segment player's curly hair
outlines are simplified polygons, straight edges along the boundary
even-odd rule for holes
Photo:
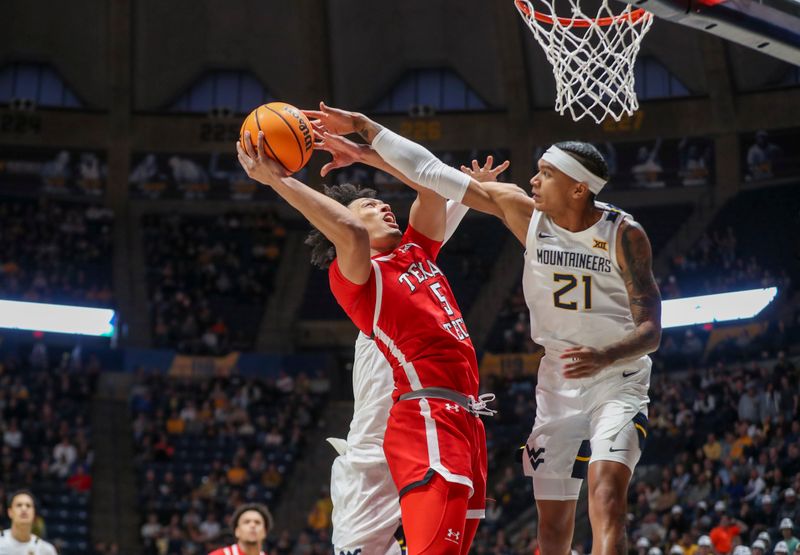
[[[588,170],[595,175],[605,180],[610,179],[610,171],[608,165],[603,156],[598,149],[589,143],[578,141],[563,141],[553,145],[564,151],[577,160]],[[589,201],[593,203],[596,197],[594,193],[589,194]]]
[[[245,512],[252,511],[258,512],[264,520],[265,528],[267,535],[273,526],[273,518],[268,508],[264,505],[260,503],[247,503],[238,507],[232,516],[230,522],[230,526],[231,532],[235,532],[241,517]]]
[[[318,230],[314,227],[305,240],[305,244],[311,247],[311,263],[316,266],[322,269],[327,269],[336,257],[336,253],[333,243]],[[348,206],[355,200],[361,198],[376,198],[377,193],[374,189],[368,188],[353,184],[345,183],[345,184],[330,186],[323,186],[323,191],[325,195],[335,200],[344,206]]]

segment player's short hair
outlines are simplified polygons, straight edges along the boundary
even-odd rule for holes
[[[265,505],[258,503],[248,503],[238,507],[231,517],[230,524],[231,531],[234,532],[238,526],[239,520],[244,513],[250,511],[255,511],[259,513],[264,520],[267,535],[273,526],[273,519],[269,510]]]
[[[305,240],[305,244],[311,247],[311,263],[316,266],[322,269],[327,269],[336,257],[335,247],[331,241],[318,230],[314,228],[308,235]],[[374,189],[368,188],[353,184],[345,183],[345,184],[330,186],[323,186],[323,191],[326,196],[335,200],[344,206],[348,206],[357,199],[362,198],[376,198],[377,193]]]
[[[577,160],[588,170],[593,174],[607,181],[610,177],[610,171],[607,163],[603,156],[598,149],[589,143],[578,141],[563,141],[553,145],[564,151]],[[594,201],[596,195],[592,193],[589,200]]]
[[[21,495],[26,495],[31,498],[34,509],[36,511],[37,503],[36,498],[31,490],[23,488],[24,489],[18,489],[9,494],[7,498],[7,507],[11,508],[13,504],[15,498]]]

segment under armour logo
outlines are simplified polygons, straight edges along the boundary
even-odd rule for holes
[[[544,457],[539,457],[545,453],[545,448],[535,449],[532,450],[527,444],[525,448],[529,458],[529,460],[534,470],[537,470],[539,465],[544,462]]]
[[[460,412],[460,406],[456,404],[454,404],[446,403],[445,408],[449,411]]]
[[[451,529],[448,529],[448,532],[446,538],[444,539],[453,543],[459,543],[460,539],[461,532],[459,531],[455,531]]]

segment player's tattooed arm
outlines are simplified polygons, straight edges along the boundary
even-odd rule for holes
[[[637,222],[625,222],[620,226],[617,252],[619,261],[629,298],[631,312],[636,328],[626,337],[605,349],[613,361],[637,357],[654,351],[658,348],[661,337],[661,296],[652,271],[652,249],[644,229]]]
[[[371,144],[371,143],[384,127],[360,113],[356,121],[356,131],[367,143]]]
[[[600,349],[584,346],[567,349],[560,357],[566,361],[564,368],[564,377],[571,379],[591,377],[603,369],[621,360],[634,359],[657,350],[660,341],[661,333],[661,297],[652,272],[652,253],[649,241],[642,227],[634,222],[624,222],[619,228],[617,242],[617,257],[628,294],[632,316],[635,324],[635,329],[619,341]]]

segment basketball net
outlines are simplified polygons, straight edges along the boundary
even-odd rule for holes
[[[571,17],[558,17],[555,6],[556,0],[537,0],[545,9],[536,11],[529,0],[515,0],[516,7],[545,53],[548,61],[552,66],[556,85],[556,97],[555,110],[563,116],[567,109],[575,122],[588,115],[600,124],[608,115],[618,122],[623,115],[632,115],[639,107],[634,88],[634,65],[641,41],[653,23],[653,17],[642,9],[634,9],[628,4],[620,14],[613,13],[606,0],[602,0],[596,14],[589,16],[582,11],[578,0],[568,0],[572,11]]]

